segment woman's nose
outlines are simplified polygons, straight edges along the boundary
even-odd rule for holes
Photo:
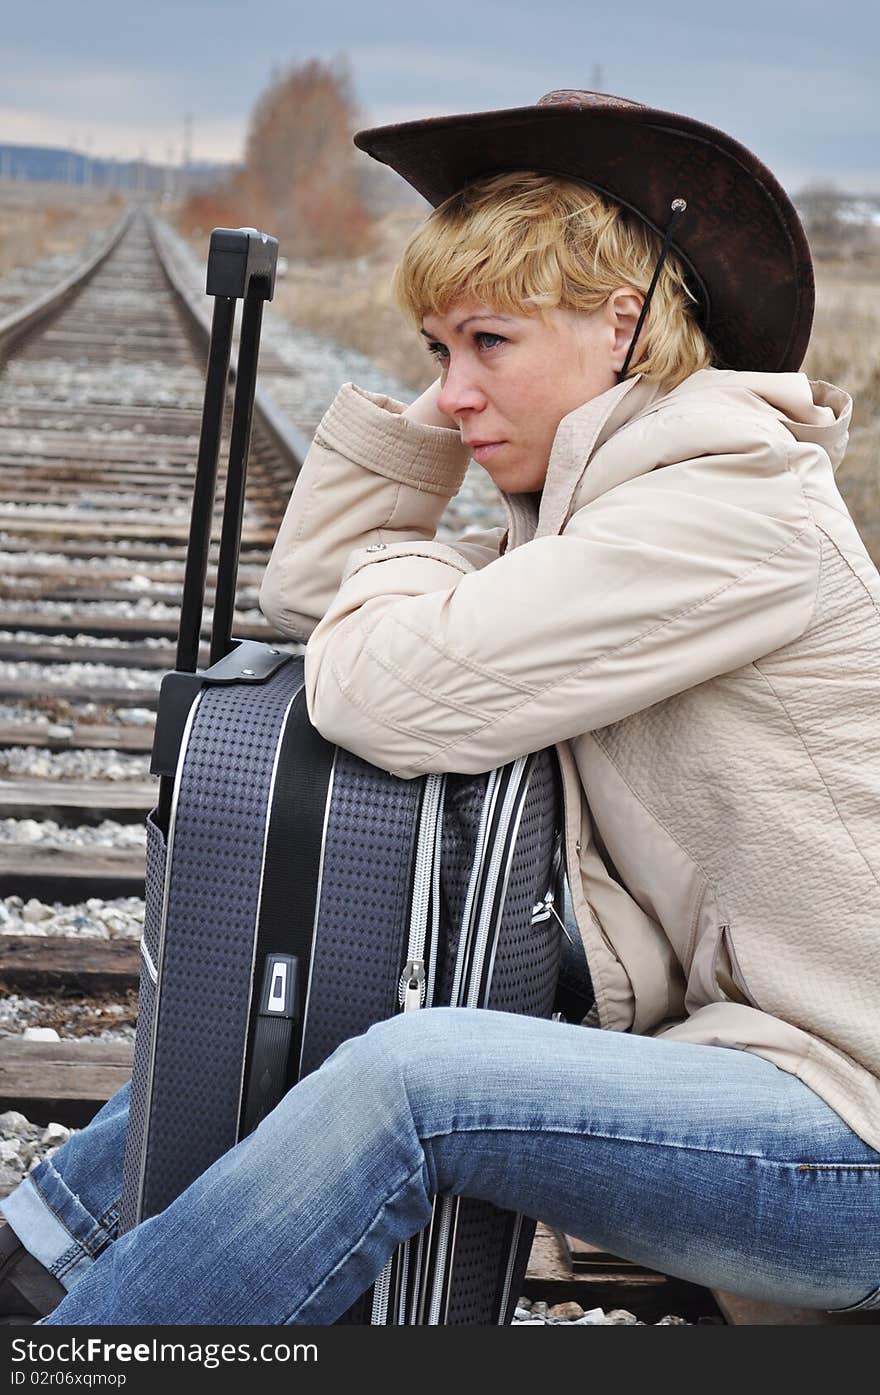
[[[440,412],[453,418],[466,411],[479,410],[486,405],[486,399],[473,374],[463,365],[449,364],[445,380],[438,395],[437,404]]]

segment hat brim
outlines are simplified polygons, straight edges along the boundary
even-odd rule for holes
[[[700,319],[721,366],[754,371],[797,371],[803,360],[811,332],[815,295],[812,262],[804,229],[789,197],[770,171],[753,153],[723,132],[687,117],[634,104],[613,105],[545,105],[431,118],[358,131],[354,145],[397,172],[435,207],[473,180],[506,170],[527,169],[579,179],[633,210],[660,233],[669,221],[671,200],[684,197],[688,206],[671,244],[692,273],[703,302]]]

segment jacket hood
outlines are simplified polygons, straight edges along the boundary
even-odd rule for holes
[[[739,386],[763,400],[798,441],[815,443],[826,451],[836,472],[843,458],[847,445],[852,412],[852,397],[842,389],[822,380],[809,380],[804,373],[762,373],[740,372],[722,376],[735,378]]]

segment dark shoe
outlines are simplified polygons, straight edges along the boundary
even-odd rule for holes
[[[52,1311],[66,1295],[67,1290],[49,1271],[26,1250],[9,1224],[0,1217],[0,1325],[31,1325]]]

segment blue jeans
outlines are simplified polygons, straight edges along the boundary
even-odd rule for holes
[[[218,1160],[164,1211],[114,1239],[129,1086],[107,1103],[91,1124],[35,1169],[1,1206],[26,1247],[54,1272],[69,1292],[43,1324],[330,1324],[376,1279],[396,1246],[428,1223],[433,1195],[445,1192],[490,1200],[673,1276],[775,1302],[817,1308],[880,1307],[880,1158],[803,1082],[755,1055],[723,1047],[679,1043],[487,1010],[439,1007],[395,1016],[342,1044],[324,1064],[293,1087],[256,1130]]]

